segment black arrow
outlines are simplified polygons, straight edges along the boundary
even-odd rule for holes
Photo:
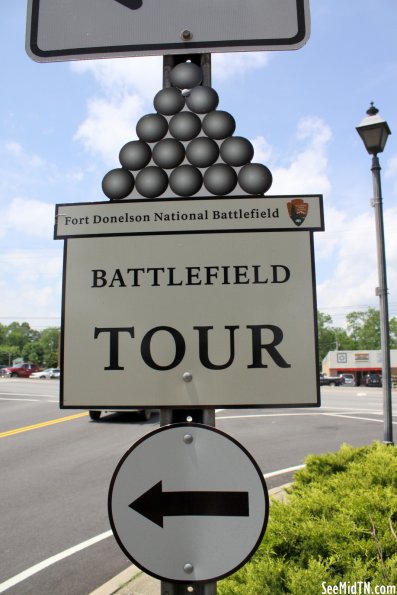
[[[129,507],[161,527],[163,527],[163,520],[165,516],[249,516],[249,509],[248,492],[220,491],[190,491],[164,492],[162,486],[162,481],[160,481],[130,504]]]
[[[115,0],[124,6],[130,9],[134,10],[139,9],[142,5],[142,0]]]

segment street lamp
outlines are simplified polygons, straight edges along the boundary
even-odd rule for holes
[[[391,377],[390,368],[389,326],[387,281],[384,230],[380,171],[381,169],[377,154],[383,151],[391,131],[387,123],[379,114],[379,110],[372,104],[367,111],[367,115],[356,128],[368,152],[372,157],[372,176],[374,197],[371,203],[375,210],[375,215],[379,285],[376,289],[376,293],[379,297],[380,303],[382,370],[383,403],[384,413],[384,443],[393,445],[392,408]]]

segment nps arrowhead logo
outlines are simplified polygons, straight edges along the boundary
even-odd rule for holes
[[[142,0],[114,0],[117,2],[121,4],[127,8],[134,10],[139,9],[142,5]]]
[[[288,212],[290,217],[294,223],[298,226],[302,225],[307,215],[309,209],[309,205],[302,199],[294,199],[287,203]]]

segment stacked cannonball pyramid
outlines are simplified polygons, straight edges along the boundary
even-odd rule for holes
[[[174,67],[170,74],[171,87],[163,89],[156,94],[153,104],[156,112],[142,117],[135,126],[138,140],[130,141],[121,148],[119,159],[122,167],[111,170],[105,176],[102,183],[103,192],[111,200],[119,200],[136,196],[154,199],[170,193],[179,197],[193,197],[198,194],[225,196],[237,190],[243,194],[263,195],[272,185],[271,171],[264,165],[251,162],[254,152],[252,144],[245,138],[233,135],[236,125],[233,115],[217,109],[219,99],[218,94],[213,88],[201,85],[203,70],[192,62],[183,62]]]

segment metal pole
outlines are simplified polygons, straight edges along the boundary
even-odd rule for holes
[[[382,197],[381,188],[380,165],[379,160],[377,155],[373,155],[371,171],[372,171],[373,189],[374,197],[372,203],[375,210],[375,217],[377,249],[378,269],[379,287],[376,288],[376,293],[379,297],[380,309],[381,342],[382,364],[383,410],[384,408],[384,443],[393,445],[392,409],[392,393],[391,389],[389,324],[388,299],[384,231]]]
[[[179,584],[175,583],[161,582],[161,595],[216,595],[216,583],[209,583],[193,585]]]
[[[211,426],[215,426],[215,409],[175,409],[168,408],[160,410],[160,426],[189,421],[203,424]],[[171,86],[170,79],[170,73],[173,67],[180,63],[189,60],[195,63],[201,67],[203,72],[203,85],[207,86],[211,86],[211,54],[195,54],[191,55],[165,55],[163,58],[163,88],[167,88]],[[161,595],[216,595],[217,589],[216,582],[206,583],[173,583],[161,581]]]

